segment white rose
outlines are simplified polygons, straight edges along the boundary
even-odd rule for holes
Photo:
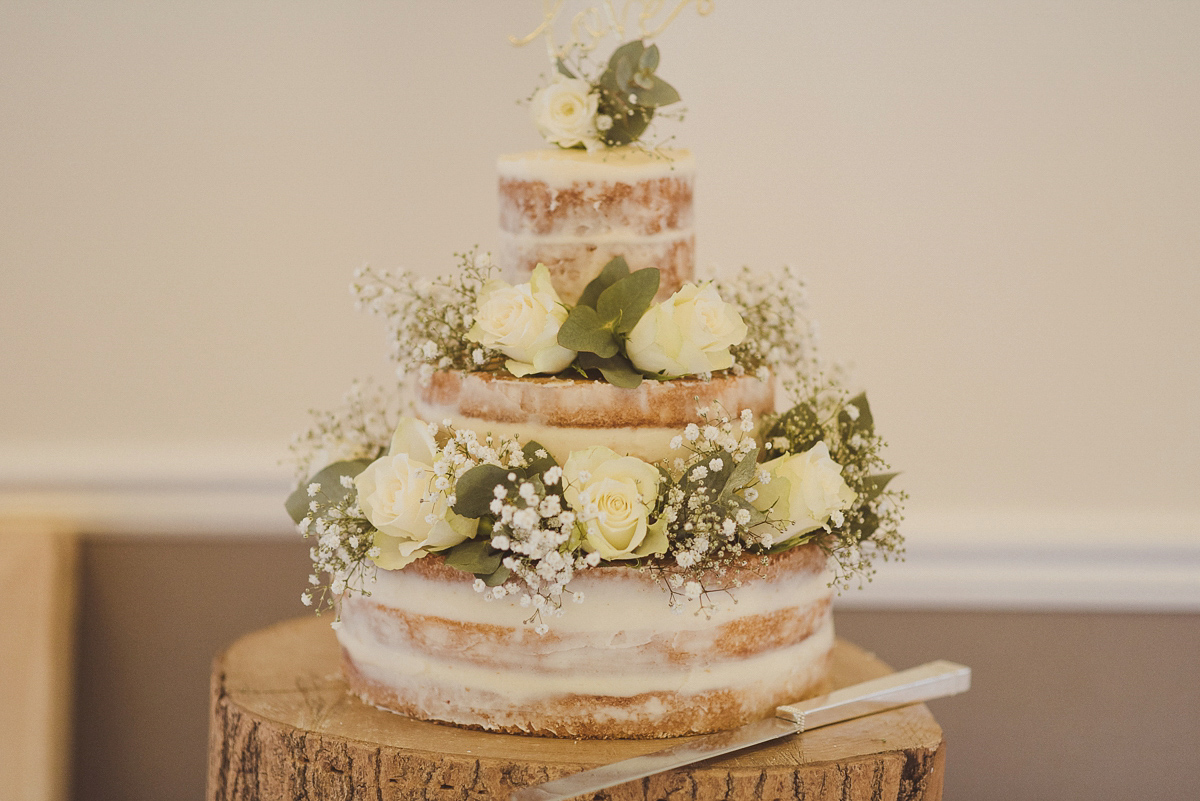
[[[557,75],[554,82],[538,91],[532,99],[531,109],[534,121],[543,137],[550,143],[565,147],[571,147],[582,144],[590,150],[603,146],[597,135],[595,123],[599,96],[586,81]]]
[[[499,350],[509,357],[505,367],[514,375],[521,376],[537,373],[556,373],[562,371],[574,360],[576,352],[560,346],[557,339],[559,330],[567,317],[568,311],[552,286],[548,269],[540,263],[534,270],[529,283],[513,286],[500,279],[489,280],[480,291],[474,324],[467,334],[467,339]]]
[[[449,509],[445,494],[434,490],[433,483],[436,477],[432,465],[435,460],[436,446],[426,424],[411,418],[403,418],[394,434],[388,454],[376,460],[355,478],[358,504],[364,515],[377,529],[373,543],[381,549],[381,555],[373,560],[380,568],[399,569],[432,551],[444,550],[474,536],[479,521],[460,516]]]
[[[629,559],[666,552],[665,519],[650,525],[649,516],[657,500],[660,477],[658,470],[636,457],[620,455],[605,446],[595,446],[584,450],[571,452],[563,468],[562,481],[566,500],[577,513],[586,513],[589,509],[597,515],[577,524],[583,530],[585,550],[597,553],[605,560]]]
[[[827,445],[822,441],[803,453],[785,455],[764,463],[761,467],[771,475],[770,482],[758,486],[758,496],[753,504],[772,519],[789,522],[790,526],[784,537],[794,536],[812,531],[824,525],[835,511],[846,510],[858,496],[846,483],[841,474],[842,466],[832,460]]]
[[[636,367],[645,372],[669,378],[705,373],[730,368],[734,364],[729,348],[741,343],[747,333],[747,327],[734,307],[721,299],[709,281],[702,285],[686,284],[664,302],[651,307],[630,332],[626,344],[626,353]]]

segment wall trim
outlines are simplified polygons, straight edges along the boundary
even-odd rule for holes
[[[852,589],[839,596],[838,607],[850,609],[896,608],[1057,611],[1200,612],[1200,512],[1100,512],[1092,510],[915,510],[906,519],[907,556],[903,563],[880,564],[876,577],[861,590]],[[281,504],[292,483],[287,471],[260,451],[245,451],[232,459],[213,454],[194,460],[157,461],[143,454],[125,461],[95,455],[85,460],[44,460],[36,464],[0,452],[0,517],[61,522],[91,538],[134,537],[220,537],[285,540],[296,536]]]

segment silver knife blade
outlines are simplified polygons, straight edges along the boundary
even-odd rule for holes
[[[806,701],[777,708],[776,716],[727,731],[702,736],[662,750],[520,789],[510,796],[511,801],[560,801],[655,774],[822,726],[966,691],[970,683],[970,668],[955,663],[941,660],[844,688]]]

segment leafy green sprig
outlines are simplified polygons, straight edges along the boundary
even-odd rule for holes
[[[370,595],[369,586],[375,579],[376,566],[373,560],[380,552],[373,539],[375,529],[358,508],[353,479],[371,463],[369,459],[355,459],[336,462],[325,467],[294,491],[286,501],[285,507],[305,539],[315,539],[316,543],[309,549],[314,571],[309,577],[310,588],[300,598],[307,607],[314,604],[318,615],[325,611],[336,612],[335,626],[341,623],[336,601],[347,591]]]
[[[599,95],[596,126],[600,138],[606,146],[615,147],[633,143],[643,135],[659,109],[678,102],[681,98],[676,90],[656,74],[660,56],[657,45],[646,46],[639,38],[623,44],[614,51],[604,71],[594,80],[588,81]],[[560,58],[557,62],[557,70],[567,78],[575,79],[583,72],[578,66],[574,71]]]
[[[645,268],[632,273],[623,257],[617,256],[606,264],[601,273],[586,286],[576,306],[571,309],[558,334],[558,344],[579,353],[573,365],[579,372],[597,371],[611,384],[625,388],[636,388],[643,381],[643,374],[635,368],[625,352],[626,338],[650,307],[660,285],[660,270],[653,268]]]
[[[890,487],[890,483],[898,474],[891,471],[882,454],[887,443],[876,433],[872,414],[865,392],[851,397],[836,384],[814,380],[806,384],[807,395],[799,398],[792,408],[765,423],[764,449],[768,458],[807,451],[819,442],[825,442],[832,459],[842,466],[842,477],[857,496],[851,509],[846,511],[839,525],[827,525],[825,530],[783,541],[771,547],[772,553],[786,550],[810,539],[816,539],[836,564],[835,583],[845,587],[853,577],[869,580],[875,571],[874,562],[876,556],[886,561],[903,555],[903,539],[899,532],[907,493]]]

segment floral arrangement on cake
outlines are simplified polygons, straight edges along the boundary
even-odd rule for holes
[[[573,70],[562,58],[556,59],[556,74],[552,82],[536,91],[531,100],[531,112],[539,131],[547,142],[565,148],[580,147],[592,151],[608,147],[616,147],[636,142],[643,134],[659,109],[677,103],[681,97],[673,87],[656,74],[659,61],[659,48],[636,39],[620,46],[613,53],[605,69],[592,81],[581,77],[582,69],[577,65]]]
[[[727,571],[813,541],[831,557],[836,584],[871,575],[873,557],[899,554],[903,493],[894,489],[865,393],[851,397],[817,359],[802,284],[790,270],[764,275],[745,270],[732,282],[687,284],[657,303],[658,269],[630,271],[622,258],[612,260],[572,307],[560,299],[541,265],[526,283],[513,285],[497,276],[486,255],[462,254],[458,272],[430,281],[363,268],[351,288],[359,304],[386,319],[399,376],[427,383],[436,371],[489,372],[510,376],[559,375],[635,388],[644,381],[705,380],[723,373],[780,382],[791,404],[786,411],[757,419],[751,411],[708,405],[669,442],[673,457],[651,463],[598,445],[571,452],[560,464],[541,444],[403,416],[395,393],[355,388],[345,410],[317,415],[316,425],[293,444],[301,482],[286,504],[302,535],[315,540],[306,604],[332,610],[344,591],[369,592],[374,569],[399,569],[432,553],[475,577],[474,586],[486,600],[515,596],[541,633],[567,600],[584,601],[569,585],[576,572],[605,564],[654,572],[676,610],[693,601],[706,610],[727,586]]]
[[[537,128],[547,142],[565,148],[586,148],[589,152],[636,143],[662,108],[680,102],[679,92],[657,74],[660,57],[658,46],[649,41],[667,28],[693,0],[677,0],[671,5],[653,0],[621,4],[606,3],[585,8],[573,15],[568,27],[570,35],[565,45],[555,43],[555,27],[563,8],[562,2],[543,4],[543,18],[535,30],[524,38],[510,37],[510,43],[519,46],[543,39],[554,71],[552,79],[530,97],[531,112]],[[593,67],[588,58],[599,43],[612,35],[623,41],[602,67]],[[694,0],[696,13],[703,17],[713,11],[713,0]]]

